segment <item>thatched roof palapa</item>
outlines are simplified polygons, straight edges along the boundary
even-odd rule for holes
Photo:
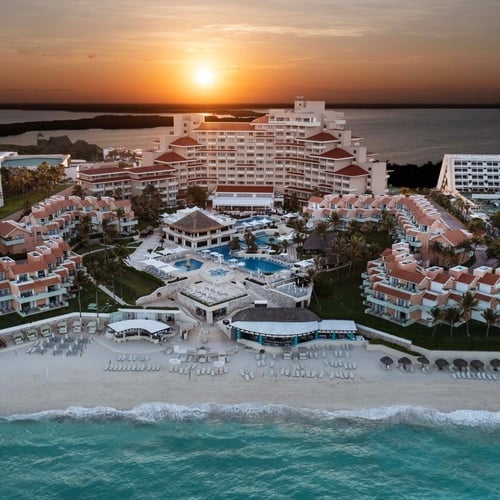
[[[184,217],[169,225],[171,228],[180,231],[192,234],[214,231],[225,227],[214,219],[205,214],[200,210],[195,210]]]

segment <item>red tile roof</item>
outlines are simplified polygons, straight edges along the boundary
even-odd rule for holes
[[[407,282],[412,283],[418,284],[422,282],[426,277],[422,274],[414,271],[409,271],[401,269],[394,269],[390,274],[391,277]]]
[[[350,153],[340,148],[336,148],[317,156],[322,158],[337,159],[350,159],[355,157]]]
[[[195,140],[189,137],[180,137],[171,143],[171,145],[185,147],[192,146],[196,146],[200,144]]]
[[[471,284],[476,278],[475,276],[467,273],[462,273],[459,277],[455,279],[457,283],[458,282],[467,284]]]
[[[391,297],[395,297],[404,299],[409,300],[412,296],[413,294],[411,292],[407,292],[402,290],[394,289],[384,285],[377,283],[374,284],[374,289],[381,292],[386,294]]]
[[[95,175],[113,173],[121,173],[125,170],[117,166],[113,166],[111,167],[107,167],[95,168],[83,169],[79,171],[80,175]]]
[[[318,196],[313,196],[309,198],[308,202],[315,203],[319,203],[323,202],[323,198]]]
[[[297,140],[304,141],[325,142],[339,142],[339,139],[331,134],[324,132],[322,132],[315,135],[308,137],[304,139],[299,139]]]
[[[155,159],[155,161],[167,163],[177,162],[188,161],[187,159],[176,153],[172,152],[166,152],[161,155]]]
[[[491,273],[487,273],[477,281],[479,281],[479,283],[488,285],[492,286],[496,284],[500,281],[500,275],[493,274]]]
[[[354,177],[367,176],[370,174],[367,171],[357,165],[353,164],[343,168],[335,172],[334,171],[334,175],[341,175],[350,177]]]

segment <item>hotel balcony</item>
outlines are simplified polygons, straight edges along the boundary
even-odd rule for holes
[[[67,290],[63,287],[55,290],[45,292],[35,293],[28,295],[13,297],[15,301],[21,304],[36,300],[46,299],[48,298],[60,296],[65,294]]]
[[[47,310],[57,309],[70,306],[67,301],[58,301],[48,304],[41,305],[36,307],[23,310],[17,310],[20,316],[25,317],[44,312],[49,311]]]
[[[0,238],[0,244],[2,244],[6,246],[12,246],[22,244],[26,243],[24,238],[22,238],[12,240]]]

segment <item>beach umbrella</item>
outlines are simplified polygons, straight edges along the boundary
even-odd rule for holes
[[[500,359],[495,358],[490,361],[491,368],[492,367],[496,372],[500,366]]]
[[[449,366],[449,362],[446,360],[442,358],[440,358],[435,361],[436,366],[438,366],[438,369],[441,370],[445,367]]]
[[[424,356],[421,356],[417,358],[417,361],[423,365],[426,365],[430,363],[430,362],[428,358]]]
[[[461,358],[458,358],[453,360],[453,365],[461,370],[467,367],[468,365],[467,361]]]
[[[393,360],[389,356],[385,356],[381,358],[380,357],[380,362],[386,366],[387,367],[388,367],[393,364]]]
[[[405,366],[405,367],[411,365],[412,363],[412,361],[407,357],[403,357],[398,360],[398,364]]]
[[[482,370],[484,368],[484,364],[482,361],[478,360],[472,360],[470,363],[471,366],[478,371]]]

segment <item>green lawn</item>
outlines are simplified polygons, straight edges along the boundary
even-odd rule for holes
[[[136,270],[130,267],[125,267],[122,273],[119,272],[114,275],[114,280],[108,279],[106,285],[111,291],[114,283],[115,294],[129,304],[134,304],[137,299],[143,296],[151,294],[156,289],[164,284],[163,281],[147,273]],[[84,265],[88,265],[88,261],[97,260],[103,268],[104,267],[105,255],[104,250],[84,256]]]
[[[438,326],[435,337],[432,336],[433,329],[420,324],[414,324],[407,327],[403,327],[380,318],[363,313],[365,308],[362,301],[360,286],[362,282],[360,275],[362,266],[361,264],[349,274],[348,269],[320,274],[315,286],[316,298],[313,294],[311,309],[323,318],[350,319],[367,326],[395,335],[412,340],[414,344],[430,349],[479,350],[500,350],[500,328],[491,326],[489,336],[485,338],[486,324],[471,320],[469,327],[471,337],[467,337],[465,325],[455,328],[451,338],[449,325],[443,324]]]

